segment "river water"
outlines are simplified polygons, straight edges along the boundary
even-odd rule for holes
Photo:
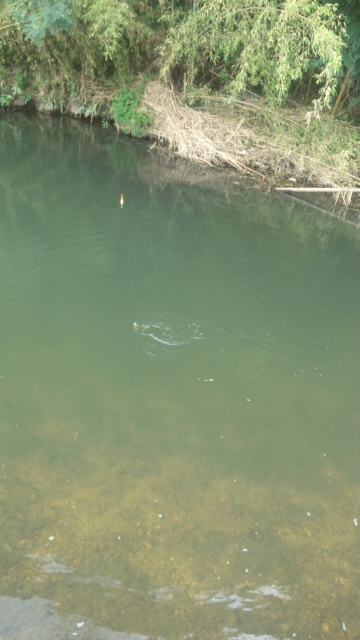
[[[0,317],[1,339],[0,380],[0,636],[5,639],[179,640],[288,640],[358,638],[359,510],[359,246],[356,232],[312,209],[239,185],[236,192],[196,186],[176,179],[178,162],[170,158],[166,164],[147,144],[119,137],[94,125],[59,119],[3,116],[0,125]]]

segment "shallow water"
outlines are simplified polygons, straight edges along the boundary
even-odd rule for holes
[[[158,160],[142,145],[89,126],[57,120],[7,117],[0,121],[0,293],[1,297],[0,424],[0,632],[3,638],[83,638],[128,640],[193,638],[197,640],[261,640],[358,638],[359,509],[358,402],[359,374],[359,261],[357,243],[334,221],[313,222],[321,214],[245,188],[227,200],[222,193],[164,181],[159,185]],[[124,208],[119,205],[119,193],[124,193]]]

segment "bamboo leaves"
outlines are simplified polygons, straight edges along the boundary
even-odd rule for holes
[[[281,103],[288,95],[295,81],[299,80],[314,59],[318,59],[317,74],[319,92],[314,104],[318,108],[329,106],[337,88],[338,78],[342,68],[343,39],[339,34],[341,27],[333,5],[320,5],[314,0],[229,0],[225,3],[221,0],[205,0],[195,13],[190,14],[170,30],[162,49],[164,62],[162,68],[164,73],[174,72],[180,66],[188,73],[188,82],[195,84],[214,83],[212,73],[214,69],[228,76],[227,91],[237,97],[249,86],[256,87],[273,103]]]

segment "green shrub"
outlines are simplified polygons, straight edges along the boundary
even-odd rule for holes
[[[147,135],[146,126],[150,124],[152,120],[152,116],[147,111],[138,109],[143,91],[143,85],[134,90],[130,89],[125,86],[120,89],[118,93],[112,101],[110,105],[110,116],[114,119],[115,125],[126,133],[130,134],[137,137],[142,137]]]
[[[8,94],[0,94],[0,107],[6,107],[10,105],[14,98],[12,96]]]

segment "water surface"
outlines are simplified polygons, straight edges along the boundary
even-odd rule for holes
[[[0,632],[4,638],[89,638],[118,640],[177,639],[271,640],[358,637],[359,460],[358,455],[359,322],[358,249],[355,236],[344,231],[344,226],[281,198],[240,187],[235,195],[171,181],[147,146],[89,126],[60,120],[4,117],[0,124],[0,330],[0,466]],[[124,193],[124,208],[119,207],[119,194]]]

